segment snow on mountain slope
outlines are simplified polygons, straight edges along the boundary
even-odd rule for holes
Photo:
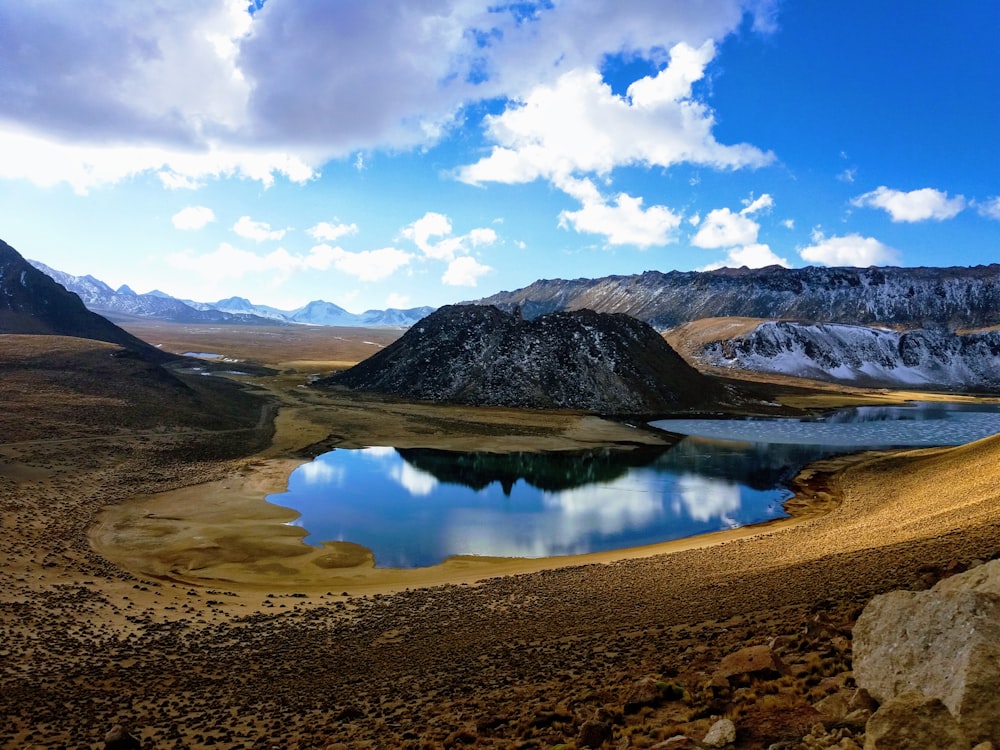
[[[866,386],[938,387],[967,390],[1000,390],[1000,330],[959,335],[943,330],[921,330],[902,332],[862,326],[830,324],[807,324],[771,321],[763,323],[743,335],[707,344],[700,353],[705,362],[715,365],[763,372],[784,374]]]

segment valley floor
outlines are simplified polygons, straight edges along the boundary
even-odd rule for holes
[[[0,747],[103,747],[104,733],[116,723],[128,724],[146,747],[309,748],[342,747],[650,747],[680,732],[699,739],[719,715],[735,721],[739,748],[834,746],[834,738],[801,743],[820,717],[811,704],[850,681],[850,626],[870,596],[895,588],[924,588],[943,575],[1000,552],[1000,437],[957,449],[864,456],[805,478],[795,521],[665,549],[551,563],[461,562],[410,578],[375,575],[348,553],[317,567],[280,510],[263,504],[263,495],[281,485],[292,467],[323,447],[374,443],[446,447],[551,448],[658,439],[633,429],[581,415],[438,408],[303,392],[275,381],[268,387],[281,404],[272,436],[267,418],[256,428],[215,432],[114,427],[112,422],[77,430],[72,439],[9,440],[0,447]],[[711,679],[722,657],[745,646],[770,643],[791,669],[781,679],[723,687]],[[637,704],[628,696],[645,676],[677,690]],[[154,533],[183,541],[165,549]],[[146,524],[150,513],[171,525]],[[812,496],[826,495],[820,514]]]

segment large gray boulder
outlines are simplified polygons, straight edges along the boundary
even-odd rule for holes
[[[854,629],[854,673],[857,683],[883,704],[908,693],[919,693],[929,698],[939,699],[955,718],[967,738],[974,743],[988,741],[1000,745],[1000,564],[998,560],[944,580],[928,591],[919,592],[897,591],[876,597],[865,608]]]
[[[917,748],[933,748],[937,750],[968,750],[969,743],[956,720],[942,702],[936,698],[929,698],[919,693],[908,693],[888,700],[867,722],[864,750],[913,750]]]

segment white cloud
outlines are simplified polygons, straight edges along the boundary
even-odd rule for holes
[[[452,236],[452,221],[445,215],[435,212],[427,212],[424,216],[401,229],[401,235],[414,242],[427,259],[440,260],[450,262],[461,256],[469,255],[470,248],[494,244],[499,239],[493,228],[475,228],[465,235]]]
[[[978,205],[978,211],[982,216],[1000,221],[1000,196],[989,199],[985,202]]]
[[[528,102],[534,86],[547,85],[568,71],[595,71],[607,56],[623,53],[660,63],[665,49],[677,43],[669,71],[634,84],[627,107],[647,111],[636,128],[649,136],[630,160],[692,159],[731,167],[767,157],[751,147],[724,147],[711,138],[711,113],[699,102],[682,103],[692,79],[700,77],[712,47],[694,47],[709,39],[721,39],[741,26],[748,6],[744,0],[704,0],[696,4],[633,0],[627,13],[610,0],[581,3],[540,3],[527,15],[523,5],[470,0],[439,0],[423,3],[371,0],[363,3],[269,2],[251,17],[241,0],[146,0],[140,3],[104,3],[97,13],[89,4],[39,0],[29,3],[0,3],[0,28],[19,43],[0,48],[0,101],[6,102],[0,150],[5,156],[2,172],[46,184],[65,181],[81,192],[145,172],[156,172],[169,188],[193,188],[210,178],[237,174],[269,184],[278,175],[305,181],[328,159],[358,157],[358,169],[371,149],[427,146],[447,135],[470,103],[505,99]],[[27,137],[44,146],[38,159],[9,158],[12,144]],[[756,29],[769,29],[771,10],[767,1],[749,3]],[[608,131],[617,153],[632,135]],[[650,139],[670,136],[659,153]],[[671,121],[658,128],[654,119]]]
[[[799,251],[801,257],[807,262],[830,266],[852,266],[863,267],[899,263],[899,252],[871,237],[863,237],[856,233],[843,236],[826,237],[820,230],[814,230],[811,237],[814,244]]]
[[[665,206],[657,205],[643,208],[643,199],[620,192],[610,204],[589,180],[561,180],[561,187],[582,202],[582,208],[576,211],[562,211],[559,216],[559,226],[577,231],[603,235],[611,245],[635,245],[641,248],[677,242],[676,231],[683,218]]]
[[[704,67],[715,55],[714,45],[709,41],[696,49],[682,43],[671,49],[671,64],[656,75],[635,81],[624,96],[616,96],[594,68],[577,68],[564,73],[552,84],[540,84],[500,114],[486,118],[488,135],[496,145],[490,155],[458,171],[458,178],[469,183],[495,182],[520,183],[542,178],[556,180],[580,173],[606,174],[618,166],[634,164],[665,167],[684,162],[703,164],[721,168],[761,166],[773,160],[773,156],[747,144],[724,146],[713,137],[714,115],[705,105],[691,98],[691,84],[704,76]]]
[[[946,192],[930,188],[926,188],[905,192],[881,186],[875,190],[854,198],[850,203],[857,207],[870,207],[883,209],[889,213],[893,222],[915,222],[927,220],[943,220],[952,218],[964,209],[967,204],[963,195],[949,198]]]
[[[307,233],[315,239],[320,241],[333,242],[344,236],[355,235],[360,231],[355,223],[348,224],[341,223],[333,224],[327,222],[320,222],[306,231]]]
[[[759,224],[741,213],[737,215],[727,208],[721,208],[710,211],[702,222],[698,231],[692,239],[691,244],[697,247],[711,249],[753,244],[756,242],[759,230]]]
[[[744,208],[739,212],[743,216],[749,216],[762,211],[766,211],[773,207],[774,203],[772,195],[765,193],[756,199],[749,198],[742,201]]]
[[[209,253],[198,255],[191,251],[176,253],[167,257],[168,264],[175,268],[192,272],[197,275],[212,280],[234,278],[255,274],[268,274],[278,282],[286,280],[297,272],[322,271],[334,268],[365,281],[376,281],[386,278],[412,260],[411,255],[395,248],[387,248],[353,253],[323,244],[312,247],[307,254],[292,254],[282,247],[263,255],[238,248],[228,243],[222,243],[217,249]]]
[[[25,179],[46,188],[64,182],[81,194],[146,173],[156,174],[167,189],[195,189],[208,179],[229,176],[238,176],[260,181],[265,186],[272,185],[277,174],[302,184],[316,176],[313,168],[299,157],[276,151],[214,145],[203,151],[193,152],[170,146],[111,146],[69,142],[35,134],[0,123],[0,152],[5,156],[0,161],[0,178]]]
[[[788,268],[790,264],[786,259],[775,254],[768,245],[759,243],[740,247],[733,248],[728,251],[726,260],[706,266],[700,269],[704,271],[726,267],[737,268],[745,266],[749,268],[762,268],[767,266],[776,265]]]
[[[476,287],[479,278],[493,270],[490,266],[481,264],[475,259],[469,256],[464,256],[452,260],[441,279],[442,283],[452,286],[465,286]]]
[[[324,255],[330,258],[334,267],[343,272],[356,277],[363,281],[373,282],[385,279],[411,262],[413,256],[405,251],[390,247],[358,252],[349,252],[338,247],[330,248],[322,244],[320,248],[325,248]],[[315,253],[319,248],[312,248]]]
[[[385,307],[388,309],[408,309],[411,305],[411,296],[395,292],[391,292],[387,297],[385,301]]]
[[[216,219],[214,212],[210,208],[202,206],[187,206],[172,216],[172,222],[175,228],[182,230],[195,230],[200,229]]]
[[[259,242],[270,240],[278,241],[283,238],[287,231],[283,229],[279,230],[272,230],[269,223],[253,221],[249,216],[244,215],[238,219],[232,228],[235,233],[239,236]]]

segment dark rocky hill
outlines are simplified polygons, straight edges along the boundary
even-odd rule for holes
[[[990,266],[938,268],[826,268],[812,267],[788,269],[775,266],[759,269],[722,269],[705,272],[647,272],[640,275],[570,280],[540,280],[520,290],[498,293],[479,302],[510,310],[519,306],[528,319],[554,311],[589,309],[601,312],[629,314],[662,330],[703,318],[737,316],[810,322],[897,326],[907,328],[978,328],[1000,324],[1000,264]]]
[[[606,414],[651,414],[712,407],[728,399],[728,392],[716,381],[692,369],[650,326],[626,315],[608,315],[586,310],[546,315],[529,321],[491,306],[459,305],[444,307],[422,320],[393,344],[349,370],[316,383],[336,384],[409,398],[475,405],[581,409]]]
[[[159,362],[174,358],[127,332],[103,317],[87,309],[79,298],[25,260],[13,247],[0,240],[0,333],[13,334],[41,334],[69,336],[117,344],[139,355],[147,361]]]

